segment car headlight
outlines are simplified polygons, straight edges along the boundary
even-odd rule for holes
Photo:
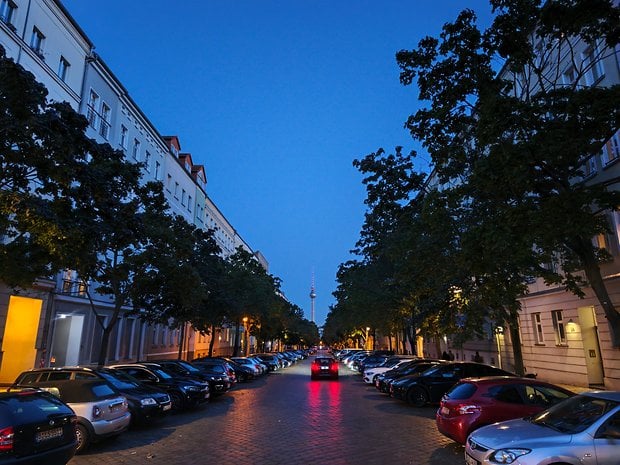
[[[198,391],[201,389],[197,386],[193,385],[182,385],[180,388],[185,391]]]
[[[500,449],[494,452],[489,458],[491,462],[501,464],[511,464],[521,456],[525,455],[531,452],[531,449],[519,448],[509,448],[505,449]]]
[[[140,400],[141,405],[144,406],[155,405],[157,404],[154,398],[145,398]]]

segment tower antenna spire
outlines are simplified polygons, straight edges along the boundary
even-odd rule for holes
[[[314,270],[312,271],[311,286],[310,292],[311,304],[311,321],[315,323],[315,300],[316,296],[315,287],[315,281]]]

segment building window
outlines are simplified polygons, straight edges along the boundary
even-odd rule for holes
[[[59,62],[58,73],[57,73],[59,78],[64,82],[66,82],[66,80],[68,72],[70,65],[68,61],[62,56],[61,55]]]
[[[187,207],[189,212],[191,213],[192,209],[192,199],[191,195],[189,196],[188,197],[188,202]]]
[[[175,198],[178,199],[179,182],[175,182],[174,192],[173,193]]]
[[[574,85],[574,84],[577,80],[577,72],[575,67],[571,65],[570,67],[566,69],[562,75],[562,80],[564,85],[568,87],[570,87]]]
[[[12,23],[13,21],[14,15],[17,8],[16,4],[11,0],[0,0],[0,20],[8,25],[13,26],[12,28],[15,32],[15,29]]]
[[[41,59],[44,59],[43,52],[43,48],[45,37],[38,28],[34,27],[31,38],[30,47]]]
[[[181,204],[183,206],[185,206],[186,197],[186,193],[185,189],[182,189]]]
[[[566,344],[566,337],[565,326],[563,321],[562,310],[555,310],[551,312],[552,314],[552,319],[555,336],[556,345],[562,345]]]
[[[89,96],[87,112],[87,117],[90,126],[94,129],[96,128],[97,116],[97,108],[99,104],[99,97],[97,93],[91,89]]]
[[[532,320],[535,344],[544,344],[544,336],[542,323],[541,318],[541,313],[532,313]]]
[[[136,139],[134,139],[132,154],[133,158],[137,160],[139,160],[140,144],[140,142]]]
[[[604,70],[600,50],[598,44],[595,43],[588,46],[582,54],[585,83],[590,86],[595,85],[604,77]]]
[[[149,151],[145,151],[145,159],[144,157],[145,170],[148,172],[150,172],[150,163],[151,155]]]
[[[99,132],[102,137],[107,140],[109,136],[110,123],[111,113],[110,107],[106,104],[102,102],[101,111],[101,118]]]
[[[126,152],[127,148],[128,138],[128,130],[125,126],[121,125],[120,138],[120,145],[123,151]]]
[[[597,170],[596,161],[596,156],[592,156],[586,160],[584,164],[584,178],[587,178],[592,176],[596,174]]]
[[[601,153],[601,158],[604,164],[608,164],[613,162],[620,158],[620,131],[617,131],[603,146]]]
[[[155,171],[154,176],[155,180],[159,180],[160,178],[160,173],[161,165],[159,161],[156,161],[155,164]]]

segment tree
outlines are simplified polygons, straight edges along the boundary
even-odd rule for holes
[[[28,288],[39,277],[47,277],[72,264],[80,252],[74,245],[81,243],[80,216],[79,206],[81,192],[76,186],[99,183],[98,179],[90,177],[90,167],[107,162],[89,155],[99,152],[100,147],[85,136],[87,120],[73,110],[68,103],[48,102],[46,88],[37,82],[33,75],[6,57],[4,48],[0,46],[0,236],[4,238],[0,245],[0,281],[10,286]],[[107,163],[114,164],[119,158],[111,152]]]
[[[601,274],[600,263],[606,252],[593,244],[592,238],[609,230],[602,212],[618,209],[620,197],[612,182],[587,177],[586,166],[620,125],[620,85],[584,85],[584,78],[603,60],[615,54],[620,37],[620,9],[610,1],[548,1],[492,0],[491,4],[496,15],[492,25],[485,32],[477,29],[475,13],[464,10],[454,22],[445,25],[439,39],[427,37],[420,42],[417,50],[398,52],[397,58],[401,71],[401,82],[406,85],[417,82],[421,99],[429,103],[408,119],[407,125],[413,137],[424,143],[443,182],[459,180],[462,184],[463,201],[481,209],[490,206],[501,209],[501,218],[510,219],[509,225],[528,224],[530,228],[521,232],[533,254],[559,258],[562,265],[561,273],[543,273],[546,282],[559,282],[576,295],[583,296],[582,285],[589,284],[606,314],[614,347],[620,346],[620,315],[611,300]],[[501,250],[502,234],[488,235],[486,245]],[[582,61],[578,60],[577,48],[584,45],[595,52]],[[566,83],[564,69],[575,66],[575,75]],[[493,65],[498,60],[504,64],[498,72]],[[586,281],[580,279],[577,270],[585,271]],[[519,246],[519,255],[526,249]]]

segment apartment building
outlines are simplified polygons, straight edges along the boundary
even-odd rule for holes
[[[102,59],[94,51],[94,46],[59,0],[0,0],[0,43],[7,51],[7,55],[33,74],[48,90],[50,99],[68,102],[88,119],[87,136],[123,151],[128,160],[143,163],[143,182],[161,181],[171,210],[199,228],[213,229],[224,256],[231,255],[239,245],[253,254],[252,249],[242,238],[207,194],[207,178],[204,165],[194,164],[192,154],[182,151],[179,136],[162,136]],[[17,295],[9,289],[0,285],[0,383],[12,382],[19,371],[37,366],[90,364],[97,361],[101,341],[102,325],[106,326],[113,304],[108,297],[95,294],[92,283],[83,283],[73,270],[67,270],[57,276],[39,280],[29,289]],[[189,324],[182,328],[170,328],[161,325],[148,326],[134,315],[123,315],[115,326],[110,340],[108,360],[120,362],[147,358],[151,354],[157,357],[177,357],[180,351],[186,356],[207,348],[209,341],[205,335],[194,334]],[[87,286],[91,288],[97,311],[95,315],[86,297]],[[217,337],[217,346],[223,348],[232,342]],[[254,254],[267,269],[267,262],[261,253]]]

